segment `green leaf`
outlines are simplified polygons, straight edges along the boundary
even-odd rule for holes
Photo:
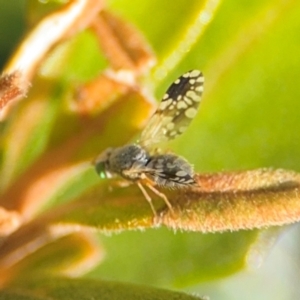
[[[18,285],[28,278],[43,276],[52,276],[57,274],[74,277],[79,276],[87,272],[103,258],[104,252],[91,234],[86,231],[76,232],[69,234],[58,227],[54,229],[52,227],[52,234],[45,233],[32,240],[34,245],[31,249],[24,248],[19,250],[21,254],[14,263],[9,257],[6,261],[7,265],[1,269],[1,284]],[[22,255],[25,257],[22,261]],[[11,263],[11,267],[7,266]]]
[[[9,121],[3,133],[1,142],[3,154],[2,154],[1,177],[3,178],[1,182],[1,189],[5,190],[12,181],[28,168],[33,161],[37,159],[45,150],[54,121],[57,113],[59,101],[56,90],[57,88],[52,80],[38,79],[34,81],[34,86],[38,86],[38,88],[33,88],[30,93],[28,100],[21,103],[18,109],[14,115]],[[16,147],[16,139],[18,142],[18,147]]]
[[[110,280],[118,280],[127,281],[145,284],[151,282],[151,284],[158,286],[178,287],[182,288],[186,286],[225,277],[243,268],[247,265],[245,258],[249,250],[256,240],[258,232],[254,231],[235,233],[212,234],[202,235],[196,232],[186,232],[172,231],[162,228],[158,230],[155,229],[138,232],[127,232],[111,237],[100,237],[109,254],[104,262],[91,273],[87,276],[98,277]],[[122,268],[122,272],[119,272],[120,267]],[[122,251],[118,251],[121,247]]]
[[[300,165],[299,156],[300,145],[298,129],[300,125],[299,110],[299,41],[298,37],[300,5],[295,1],[257,1],[246,3],[232,1],[219,1],[219,8],[196,45],[188,52],[181,56],[181,63],[168,72],[168,77],[161,83],[149,75],[148,83],[156,88],[157,97],[161,97],[166,88],[178,75],[191,68],[203,69],[206,80],[204,97],[199,114],[187,132],[167,147],[187,158],[199,173],[226,170],[242,170],[251,168],[276,167],[298,170]],[[44,203],[60,204],[74,198],[79,200],[70,205],[69,215],[57,215],[57,220],[97,226],[109,232],[113,229],[130,229],[148,226],[152,221],[148,206],[134,186],[125,190],[114,186],[115,182],[104,182],[97,178],[92,169],[83,168],[78,172],[70,172],[57,184],[53,184],[43,172],[31,177],[37,180],[42,178],[45,186],[53,190],[48,194],[43,190],[38,194]],[[243,232],[236,234],[198,236],[204,242],[199,244],[197,233],[190,241],[187,234],[183,238],[175,236],[161,255],[166,267],[156,271],[164,278],[142,278],[138,271],[145,262],[141,256],[135,255],[128,263],[128,276],[133,280],[152,282],[175,282],[177,276],[187,284],[228,274],[244,266],[245,257],[257,232]],[[64,164],[58,164],[61,152],[51,149],[69,149],[73,148],[72,137],[78,141],[74,155],[62,157],[63,162],[75,163],[78,158],[88,160],[106,147],[120,145],[129,141],[137,131],[140,123],[128,124],[128,113],[132,112],[132,116],[138,115],[141,107],[145,118],[147,109],[140,101],[127,101],[99,115],[99,132],[86,139],[77,139],[78,132],[82,132],[83,136],[98,127],[87,124],[86,119],[81,123],[62,108],[50,137],[44,137],[49,143],[49,147],[36,163],[38,167],[45,159],[54,170],[58,169]],[[149,39],[158,56],[161,67],[164,58],[176,51],[185,31],[202,2],[194,1],[189,5],[182,1],[176,1],[171,8],[168,1],[144,1],[138,5],[124,0],[112,2],[111,9],[119,12],[136,24]],[[57,72],[65,78],[76,81],[89,78],[89,72],[85,69],[93,56],[83,55],[78,47],[76,55],[80,56],[80,60],[70,59],[72,65],[66,64],[64,72]],[[120,247],[121,236],[113,236],[109,238],[110,249],[124,255],[134,249],[140,249],[141,233],[126,233]],[[142,254],[152,251],[153,245],[159,245],[167,241],[163,228],[158,231],[143,232],[144,243],[150,242]],[[30,193],[27,187],[16,184],[15,189],[19,194],[13,198],[9,192],[5,196],[11,206]],[[194,264],[195,269],[190,268],[186,274],[176,273],[176,256],[180,257],[178,265],[188,266]],[[103,269],[113,278],[120,264],[111,263]],[[226,254],[216,252],[242,240],[240,247]],[[190,260],[187,254],[194,249],[203,254],[203,260],[196,255]],[[84,33],[78,40],[93,45],[92,39],[84,37]],[[158,211],[164,208],[164,203],[154,198]],[[210,258],[202,272],[197,262],[205,263],[205,257]],[[164,275],[168,265],[175,277]],[[84,45],[87,52],[94,51],[90,45]],[[266,198],[262,203],[271,203],[273,198]],[[288,216],[298,217],[298,211],[293,214],[289,211]],[[284,181],[280,188],[291,188]],[[223,263],[222,258],[228,258],[229,263]],[[163,16],[154,20],[151,15]],[[23,166],[28,166],[27,155]],[[271,215],[272,210],[266,210],[266,215]],[[283,207],[291,208],[288,201]],[[206,245],[210,245],[209,251],[205,252]],[[95,74],[94,64],[90,74]],[[122,219],[117,219],[121,210]],[[110,195],[107,189],[114,189]],[[90,189],[94,185],[94,195]],[[128,260],[122,256],[122,262]],[[288,200],[298,199],[287,197]]]
[[[110,8],[116,11],[126,18],[132,21],[145,35],[150,44],[154,49],[159,59],[171,51],[174,51],[175,46],[190,23],[190,20],[194,18],[203,6],[203,1],[197,0],[189,1],[188,6],[186,1],[182,0],[178,0],[170,7],[170,3],[167,1],[153,0],[155,1],[145,1],[141,2],[137,5],[128,5],[127,0],[117,0],[110,3]],[[149,18],[149,13],[155,13],[155,23],[153,18]]]
[[[24,15],[25,7],[25,2],[21,0],[17,0],[9,2],[5,0],[0,0],[0,4],[1,8],[0,13],[0,41],[1,45],[0,50],[0,68],[2,68],[5,62],[10,55],[12,50],[16,45],[21,37],[24,33],[25,27],[25,19]]]
[[[298,68],[300,62],[297,52],[296,32],[300,25],[298,17],[300,9],[298,3],[291,1],[260,1],[252,2],[249,15],[248,6],[238,5],[232,1],[226,1],[220,7],[218,13],[203,37],[188,55],[179,68],[184,70],[192,65],[202,66],[206,81],[205,84],[203,102],[198,115],[189,129],[184,135],[172,143],[172,149],[180,153],[194,163],[197,171],[240,170],[262,167],[277,167],[298,170],[300,165],[299,158],[300,144],[297,130],[293,130],[299,127],[299,92],[297,80]]]
[[[201,300],[201,298],[182,293],[152,288],[144,286],[140,286],[127,283],[109,282],[84,279],[51,278],[33,278],[30,280],[25,281],[17,287],[12,287],[2,291],[0,291],[0,300],[13,299],[17,300],[30,299],[38,299],[69,300],[86,300],[90,299],[101,300],[107,300],[130,299],[134,300],[143,299],[156,300],[160,299],[177,300]]]

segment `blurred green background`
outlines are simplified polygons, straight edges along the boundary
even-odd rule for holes
[[[179,53],[179,63],[168,69],[163,62],[175,52],[187,29],[200,13],[204,1],[164,0],[146,0],[133,2],[128,0],[110,0],[107,6],[137,26],[149,41],[158,58],[158,63],[145,81],[153,86],[158,100],[174,78],[187,70],[195,68],[203,70],[205,77],[205,92],[200,111],[189,129],[184,135],[168,145],[175,152],[182,155],[195,165],[197,172],[209,172],[235,170],[244,170],[267,167],[288,169],[300,171],[300,141],[299,137],[300,117],[299,85],[300,71],[300,2],[287,0],[219,1],[219,6],[196,43],[187,52]],[[300,276],[299,241],[300,226],[296,225],[284,232],[277,243],[270,237],[263,248],[250,248],[257,237],[257,231],[219,234],[174,233],[165,229],[149,230],[142,232],[129,232],[111,236],[99,236],[107,251],[107,259],[88,276],[142,283],[169,288],[183,289],[209,296],[213,299],[299,299],[298,283]],[[28,13],[25,7],[26,1],[16,0],[12,1],[0,0],[0,63],[2,67],[25,32],[25,20]],[[252,253],[250,261],[252,268],[244,270],[250,249]],[[31,11],[38,8],[38,1],[31,1]],[[167,75],[161,78],[156,75],[158,70]],[[79,71],[71,67],[69,72]],[[235,275],[225,276],[239,270]],[[82,67],[87,63],[82,60]],[[255,268],[261,263],[261,268]]]

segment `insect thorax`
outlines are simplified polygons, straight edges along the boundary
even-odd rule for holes
[[[105,151],[99,159],[97,159],[95,164],[97,172],[101,175],[101,171],[105,173],[108,178],[110,174],[117,174],[128,180],[136,180],[140,178],[142,171],[149,160],[149,156],[148,152],[141,147],[137,145],[127,145],[122,147],[116,148],[111,148]]]

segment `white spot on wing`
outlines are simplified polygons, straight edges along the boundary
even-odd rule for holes
[[[185,111],[185,115],[186,117],[191,119],[195,117],[197,113],[197,110],[195,108],[191,107]]]

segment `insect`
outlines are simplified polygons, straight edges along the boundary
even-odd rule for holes
[[[197,185],[194,179],[193,167],[185,159],[174,154],[160,154],[154,153],[153,148],[156,144],[176,138],[184,132],[197,113],[203,91],[204,78],[202,73],[196,69],[185,73],[172,83],[163,97],[161,102],[141,134],[140,139],[136,144],[131,144],[116,148],[109,148],[102,153],[95,159],[94,163],[96,171],[102,178],[109,178],[118,175],[129,181],[137,183],[142,192],[149,203],[155,216],[156,212],[151,199],[144,186],[146,186],[164,200],[169,209],[173,211],[171,204],[165,195],[156,188],[156,186],[170,188],[185,188],[189,186]]]

